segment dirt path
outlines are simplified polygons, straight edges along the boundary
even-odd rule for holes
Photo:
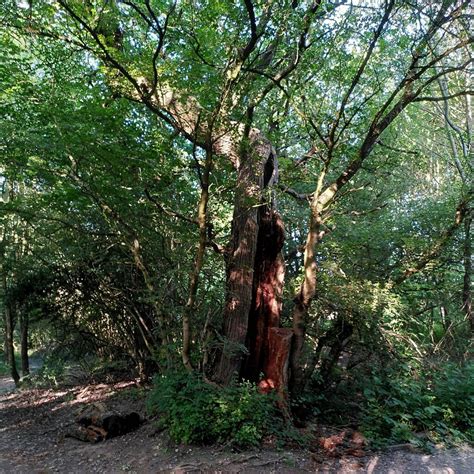
[[[10,377],[0,377],[0,396],[8,392],[15,390],[15,385],[13,379]]]
[[[0,377],[0,395],[10,392],[14,391],[16,388],[15,384],[12,378],[8,376]],[[29,360],[30,373],[33,374],[39,370],[43,365],[43,360],[38,357],[31,357]]]
[[[225,450],[201,447],[176,446],[169,442],[164,433],[157,433],[153,422],[145,422],[137,431],[96,444],[85,443],[65,436],[74,424],[74,417],[83,406],[98,402],[118,411],[138,411],[141,415],[145,414],[143,398],[132,382],[124,382],[117,384],[104,384],[76,387],[60,391],[44,390],[18,391],[0,394],[0,473],[111,473],[130,472],[141,473],[174,472],[178,473],[191,472],[335,472],[346,473],[351,472],[384,473],[389,474],[415,472],[423,473],[474,474],[474,449],[468,447],[456,450],[440,451],[430,456],[401,450],[381,454],[367,453],[362,457],[327,458],[316,449],[311,451],[262,449],[240,453],[230,452]],[[8,386],[8,381],[0,381],[0,385]]]

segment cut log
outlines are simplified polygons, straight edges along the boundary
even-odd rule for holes
[[[65,436],[76,439],[81,441],[95,443],[106,439],[107,433],[101,428],[92,425],[87,427],[80,425],[78,426],[74,426],[71,430],[67,432]]]
[[[82,441],[91,442],[97,442],[126,434],[138,428],[141,422],[140,414],[133,412],[124,415],[112,412],[105,412],[102,406],[98,406],[98,404],[94,404],[84,409],[76,418],[76,425],[71,431],[66,434],[66,437],[71,437]]]
[[[121,415],[110,415],[103,418],[102,423],[102,428],[107,432],[106,438],[108,439],[116,436],[120,436],[125,434],[138,428],[140,424],[140,417],[138,413],[133,412],[123,416]]]

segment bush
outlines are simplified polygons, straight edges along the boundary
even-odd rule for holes
[[[56,387],[59,385],[63,378],[65,370],[65,363],[60,357],[50,356],[45,357],[42,367],[38,370],[36,374],[30,378],[29,382],[31,385],[38,386]]]
[[[270,431],[270,423],[278,422],[278,414],[275,407],[274,398],[259,393],[255,385],[246,383],[224,388],[216,387],[205,382],[198,375],[182,374],[173,374],[165,376],[159,376],[154,381],[154,387],[148,399],[148,409],[151,414],[159,414],[162,427],[168,429],[171,437],[174,441],[187,444],[192,443],[204,444],[230,441],[241,447],[255,446],[259,444],[265,434]]]
[[[424,371],[415,374],[406,372],[402,373],[391,373],[373,377],[371,387],[364,390],[366,400],[362,428],[368,438],[372,439],[374,445],[382,445],[392,442],[410,442],[418,444],[443,441],[450,445],[462,441],[474,441],[474,363],[460,368],[453,364],[445,364],[430,372]]]

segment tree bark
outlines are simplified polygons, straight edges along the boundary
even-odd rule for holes
[[[13,337],[14,325],[13,314],[11,310],[11,304],[6,300],[7,290],[7,284],[6,275],[3,271],[2,280],[2,288],[4,308],[5,334],[5,338],[7,353],[8,363],[10,366],[10,372],[13,379],[16,385],[19,383],[20,377],[17,370],[16,365],[14,350]]]
[[[29,326],[28,314],[22,311],[20,315],[20,323],[21,345],[21,368],[23,377],[29,374],[29,369],[28,346],[28,324]]]
[[[472,256],[471,235],[472,215],[470,214],[465,218],[464,225],[464,250],[463,254],[464,264],[464,268],[463,291],[462,296],[463,310],[466,316],[467,321],[469,322],[471,334],[471,338],[474,338],[474,316],[472,308],[471,288],[472,270]]]
[[[299,290],[294,299],[295,304],[292,316],[294,337],[291,355],[291,369],[290,388],[293,393],[300,393],[305,386],[304,379],[303,355],[306,332],[306,326],[309,310],[316,293],[317,266],[316,259],[316,251],[323,235],[322,228],[322,214],[327,198],[321,192],[326,174],[325,169],[319,176],[316,188],[310,207],[309,231],[307,237],[304,255],[304,278]]]
[[[443,327],[445,331],[446,332],[450,326],[450,321],[447,309],[447,307],[443,305],[441,305],[440,308],[440,314]]]
[[[302,363],[307,320],[309,310],[316,293],[317,264],[316,261],[316,251],[320,238],[320,216],[312,211],[310,219],[310,227],[307,238],[304,256],[304,280],[294,300],[295,305],[293,311],[293,328],[294,336],[293,347],[291,357],[291,377],[290,386],[292,391],[296,393],[301,391],[304,384],[304,372]]]
[[[7,303],[5,306],[5,330],[8,353],[8,362],[10,366],[10,372],[13,379],[16,385],[19,383],[20,377],[17,370],[16,365],[14,350],[13,338],[14,324],[12,312],[10,307]]]
[[[198,288],[199,278],[204,261],[205,252],[207,240],[207,212],[209,197],[209,180],[212,163],[212,152],[209,148],[206,152],[206,157],[204,169],[200,175],[201,187],[201,193],[199,202],[197,215],[199,230],[199,241],[193,269],[191,273],[188,299],[186,305],[183,316],[183,339],[182,360],[185,367],[190,372],[193,368],[190,355],[191,345],[191,324],[190,319],[195,306],[195,302]]]
[[[264,280],[269,279],[282,282],[282,265],[277,262],[282,244],[277,244],[270,253],[274,261],[270,262],[267,257],[260,263],[270,270],[271,276],[262,276],[262,282],[255,282],[255,278],[260,279],[255,271],[259,236],[261,241],[260,248],[272,247],[271,239],[277,235],[282,238],[281,222],[276,213],[269,212],[269,228],[280,229],[274,234],[271,230],[266,244],[261,239],[267,239],[266,232],[259,233],[266,212],[258,208],[270,205],[263,202],[263,190],[277,181],[278,173],[275,152],[271,144],[258,130],[252,129],[242,145],[238,169],[237,183],[235,193],[231,241],[226,263],[227,282],[222,334],[223,346],[219,352],[213,378],[219,383],[228,384],[234,376],[238,376],[241,372],[244,356],[249,354],[248,343],[249,318],[251,314],[254,321],[253,307],[262,299],[256,295],[258,289],[263,293]],[[278,292],[282,291],[276,288],[268,295],[264,306],[271,309],[271,315],[268,322],[273,325],[279,318]]]
[[[271,337],[270,330],[279,328],[280,323],[281,301],[284,279],[284,262],[281,252],[284,240],[284,229],[280,216],[268,206],[262,206],[259,218],[260,223],[257,244],[253,290],[254,291],[250,313],[246,346],[250,352],[242,367],[241,377],[256,382],[260,381],[262,372],[269,378],[268,369],[272,357],[270,353]],[[287,376],[282,376],[277,378],[287,385]]]

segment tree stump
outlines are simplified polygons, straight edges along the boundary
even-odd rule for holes
[[[268,356],[265,361],[264,369],[265,379],[260,381],[259,385],[261,392],[266,393],[275,390],[277,394],[279,406],[286,418],[290,418],[290,413],[288,403],[288,375],[289,361],[293,331],[290,329],[272,327],[274,328],[268,328],[267,335]]]

